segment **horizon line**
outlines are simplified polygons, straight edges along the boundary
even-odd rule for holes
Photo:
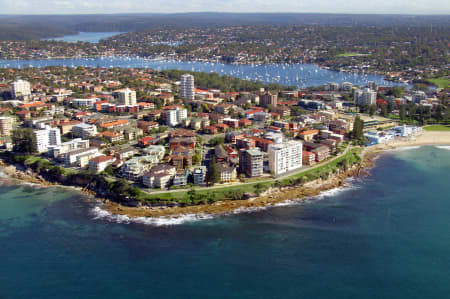
[[[426,13],[401,13],[397,12],[393,13],[387,13],[380,12],[376,13],[372,12],[232,12],[210,11],[192,11],[188,12],[126,12],[96,13],[92,12],[84,13],[81,12],[77,13],[0,13],[0,16],[78,16],[82,15],[86,16],[91,15],[170,15],[203,14],[234,14],[243,15],[248,14],[259,15],[273,15],[277,14],[290,15],[303,15],[307,14],[314,15],[352,15],[395,16],[449,16],[450,18],[450,13],[434,13],[430,12]]]

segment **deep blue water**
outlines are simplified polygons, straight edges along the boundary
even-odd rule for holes
[[[85,42],[96,43],[97,43],[102,39],[108,38],[112,36],[117,35],[124,33],[125,32],[81,32],[78,34],[72,35],[68,35],[60,37],[44,39],[45,40],[49,40],[62,41],[75,43],[79,41]]]
[[[5,68],[13,67],[15,68],[57,66],[75,67],[79,66],[90,67],[103,67],[142,68],[150,68],[158,70],[178,69],[188,71],[207,72],[205,73],[215,72],[221,75],[227,75],[254,81],[260,81],[264,83],[279,83],[283,85],[296,86],[302,88],[312,86],[317,86],[332,82],[342,83],[346,81],[358,85],[364,86],[370,81],[376,82],[382,86],[403,85],[384,80],[384,76],[369,74],[362,74],[339,72],[324,69],[312,64],[273,64],[251,65],[239,65],[218,63],[202,62],[186,62],[162,60],[156,60],[132,57],[102,57],[98,58],[84,58],[62,59],[34,60],[0,60],[0,67]]]
[[[433,147],[423,147],[381,156],[369,177],[353,183],[352,187],[339,192],[319,197],[297,205],[272,208],[264,211],[186,223],[181,225],[159,227],[140,224],[121,224],[93,218],[92,211],[93,203],[87,202],[77,193],[56,188],[42,189],[13,185],[0,185],[0,298],[253,298],[448,298],[450,291],[450,234],[450,150]]]

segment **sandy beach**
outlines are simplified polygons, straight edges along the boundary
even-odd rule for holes
[[[387,151],[402,147],[420,146],[431,145],[444,145],[442,146],[450,145],[450,132],[446,131],[427,131],[423,130],[415,136],[407,137],[399,137],[394,140],[390,141],[386,143],[374,145],[366,148],[363,152],[363,156],[366,156],[368,154],[372,154],[384,151]]]

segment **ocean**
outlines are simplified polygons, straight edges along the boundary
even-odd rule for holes
[[[176,225],[159,225],[123,221],[119,223],[112,217],[103,217],[96,204],[74,190],[53,187],[46,188],[30,185],[17,185],[2,177],[0,189],[0,298],[225,298],[447,298],[450,293],[450,256],[448,252],[450,245],[450,147],[426,147],[402,149],[380,156],[369,177],[352,180],[347,187],[331,191],[305,201],[260,211],[200,220],[178,221]]]

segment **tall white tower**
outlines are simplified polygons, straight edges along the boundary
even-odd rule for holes
[[[119,102],[121,105],[132,106],[136,105],[136,91],[127,88],[123,90],[120,90],[118,94]]]
[[[189,74],[185,74],[181,76],[180,91],[180,95],[182,99],[186,99],[193,100],[195,95],[194,90],[194,76],[193,76]]]
[[[31,89],[30,84],[28,81],[22,80],[17,80],[12,83],[11,88],[13,98],[17,99],[21,98],[25,100],[26,102],[31,96]]]

